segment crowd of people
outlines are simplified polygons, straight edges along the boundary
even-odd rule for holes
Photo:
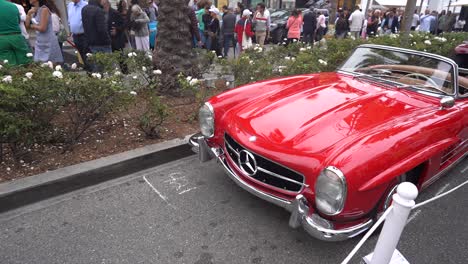
[[[150,29],[157,20],[158,12],[157,0],[132,0],[129,4],[124,0],[120,0],[117,10],[112,8],[109,0],[72,0],[67,7],[67,14],[61,14],[52,0],[30,0],[31,7],[26,14],[22,6],[4,0],[0,0],[0,16],[4,19],[0,24],[0,57],[12,64],[25,64],[30,60],[28,54],[32,54],[35,62],[51,62],[60,64],[64,62],[62,47],[63,42],[68,41],[76,48],[87,69],[91,70],[92,65],[87,64],[87,54],[100,52],[105,53],[116,51],[121,51],[127,46],[140,50],[148,51],[155,41],[150,39]],[[35,43],[29,43],[28,29],[35,32]],[[67,15],[69,33],[65,29],[62,20]]]

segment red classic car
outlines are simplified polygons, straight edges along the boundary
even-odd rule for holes
[[[375,45],[363,45],[358,47],[342,66],[336,72],[300,75],[258,82],[233,89],[211,98],[200,108],[199,117],[201,132],[192,136],[189,143],[202,161],[216,158],[225,170],[228,176],[244,189],[261,198],[285,208],[291,212],[289,224],[295,228],[301,226],[311,235],[321,240],[338,241],[353,237],[367,230],[391,203],[391,196],[400,182],[409,181],[423,189],[432,183],[451,167],[466,156],[468,148],[468,78],[461,76],[457,64],[448,58],[432,54],[399,48]]]

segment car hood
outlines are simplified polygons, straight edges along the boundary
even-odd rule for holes
[[[265,96],[256,97],[231,109],[228,113],[231,128],[246,135],[256,135],[258,145],[273,146],[279,152],[294,152],[298,155],[303,154],[310,154],[323,155],[344,146],[377,130],[382,131],[402,122],[415,122],[419,114],[426,114],[434,108],[434,99],[405,90],[393,88],[387,88],[364,82],[343,74],[331,73],[323,73],[316,75],[310,75],[291,85],[278,87]]]

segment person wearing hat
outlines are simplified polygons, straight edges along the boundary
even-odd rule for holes
[[[252,24],[250,20],[250,16],[252,15],[251,11],[247,9],[246,9],[242,12],[242,16],[241,18],[237,23],[235,29],[235,33],[237,34],[237,38],[241,52],[246,49],[252,47],[252,38],[254,34],[252,30]]]
[[[219,12],[219,10],[215,7],[210,7],[209,11],[210,17],[211,18],[208,24],[205,24],[206,26],[208,37],[206,45],[208,50],[218,51],[217,52],[217,54],[219,49],[218,46],[218,35],[220,27],[220,23],[218,18]],[[218,54],[216,55],[220,55],[222,54]]]

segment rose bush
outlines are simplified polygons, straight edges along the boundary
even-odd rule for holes
[[[367,40],[359,39],[354,40],[350,38],[342,39],[331,39],[318,43],[314,46],[306,45],[300,42],[292,43],[288,46],[280,45],[266,51],[262,50],[256,47],[246,51],[240,56],[233,60],[226,60],[218,62],[223,66],[223,74],[233,73],[236,86],[269,78],[299,74],[312,73],[335,70],[350,54],[358,45],[367,43],[401,47],[401,36],[393,34],[371,38]],[[437,54],[448,57],[453,57],[454,53],[454,48],[468,38],[467,33],[448,33],[437,36],[419,33],[413,33],[409,35],[410,41],[409,45],[402,47]]]

